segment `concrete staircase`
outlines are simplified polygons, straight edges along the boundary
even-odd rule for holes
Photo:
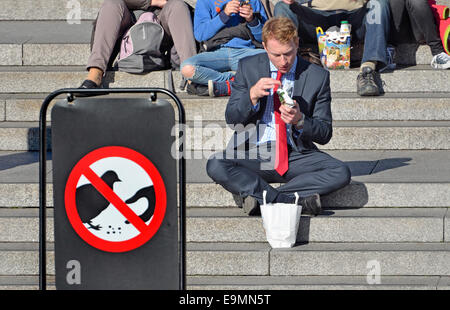
[[[205,173],[206,159],[210,153],[209,147],[223,148],[231,133],[223,121],[227,99],[202,98],[179,93],[185,107],[190,128],[188,133],[187,240],[188,289],[450,289],[450,129],[450,71],[433,71],[429,65],[431,55],[427,46],[400,46],[396,63],[410,66],[382,75],[386,95],[375,98],[362,98],[355,95],[357,70],[331,72],[333,96],[334,135],[330,143],[321,148],[348,164],[352,171],[352,183],[344,189],[322,198],[326,211],[318,217],[302,216],[297,240],[300,245],[288,250],[274,250],[266,243],[261,217],[247,217],[235,205],[230,194],[211,181]],[[69,24],[65,19],[76,1],[62,2],[58,0],[22,1],[3,0],[0,19],[0,289],[36,289],[38,285],[38,110],[47,93],[60,88],[77,87],[85,77],[84,65],[88,57],[91,21],[94,17],[102,0],[81,0],[81,24]],[[170,87],[167,72],[154,72],[141,77],[119,72],[108,72],[106,80],[109,87]],[[48,270],[49,288],[54,286],[53,238],[53,208],[48,210]],[[370,281],[375,265],[380,269],[380,284],[370,285]],[[48,188],[48,204],[52,206],[52,184]],[[174,72],[174,84],[178,85],[180,78],[179,72]],[[49,161],[49,177],[51,183],[51,161]]]

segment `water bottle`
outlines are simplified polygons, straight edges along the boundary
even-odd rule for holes
[[[341,21],[340,31],[341,35],[350,35],[351,31],[351,23],[350,25],[348,21]]]

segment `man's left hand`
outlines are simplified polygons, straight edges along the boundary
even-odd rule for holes
[[[294,100],[295,106],[291,108],[284,104],[281,105],[279,109],[281,118],[286,124],[290,124],[295,125],[299,122],[302,117],[298,103]]]

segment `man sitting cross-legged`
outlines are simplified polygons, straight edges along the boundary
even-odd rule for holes
[[[283,17],[270,19],[264,26],[262,36],[265,53],[240,60],[233,85],[233,91],[227,105],[225,117],[228,124],[236,129],[235,135],[224,152],[214,154],[207,162],[207,173],[212,179],[234,195],[236,200],[242,202],[245,212],[251,215],[259,211],[258,204],[263,203],[263,192],[267,191],[266,202],[281,202],[294,203],[294,192],[299,193],[304,212],[316,215],[321,212],[320,195],[329,193],[347,185],[351,177],[348,167],[342,162],[319,150],[313,143],[326,144],[332,138],[332,125],[330,83],[329,72],[316,65],[310,63],[297,56],[298,38],[296,27],[290,19]],[[295,106],[291,108],[281,104],[275,89],[282,87],[295,101]],[[272,182],[284,184],[277,188],[270,186]]]

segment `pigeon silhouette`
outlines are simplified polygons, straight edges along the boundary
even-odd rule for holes
[[[78,212],[82,222],[87,223],[90,227],[88,228],[98,230],[102,227],[100,225],[92,226],[91,220],[101,213],[101,212],[107,208],[110,203],[94,186],[90,184],[86,184],[77,188],[76,193],[76,204]],[[116,173],[116,172],[110,170],[104,173],[100,178],[113,190],[113,183],[121,181]]]
[[[152,186],[146,187],[139,190],[134,194],[134,196],[125,201],[126,204],[130,204],[134,203],[140,199],[144,197],[147,199],[148,203],[148,207],[145,212],[138,216],[145,222],[147,222],[153,215],[155,208],[156,199],[153,184]],[[124,223],[129,224],[128,220]]]

